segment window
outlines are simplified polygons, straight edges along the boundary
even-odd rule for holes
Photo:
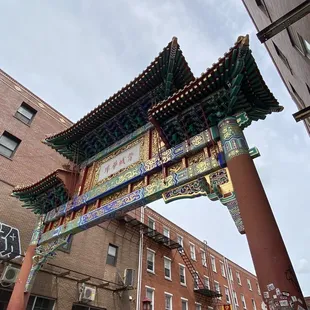
[[[215,257],[211,255],[210,254],[211,260],[211,266],[213,271],[216,272],[217,272],[216,268],[216,264]]]
[[[221,294],[219,282],[215,281],[214,282],[214,288],[217,293]],[[221,297],[217,297],[220,299],[221,299]]]
[[[165,278],[171,280],[171,259],[166,257],[164,257],[164,268]]]
[[[235,291],[233,291],[233,295],[234,303],[236,306],[239,306],[238,301],[237,295]]]
[[[149,249],[147,249],[147,271],[155,273],[155,252],[153,250]]]
[[[181,305],[182,305],[181,309],[184,310],[188,310],[188,300],[186,299],[181,298]]]
[[[21,142],[21,140],[16,137],[5,131],[0,138],[0,154],[8,158],[12,158],[18,147]]]
[[[154,310],[154,288],[148,287],[146,287],[146,297],[151,300],[151,305],[150,310]]]
[[[210,284],[209,277],[205,276],[204,277],[204,286],[208,289],[210,289]]]
[[[180,282],[182,285],[186,285],[186,277],[185,266],[180,264],[179,267],[180,278]]]
[[[195,303],[195,310],[202,310],[201,304],[197,303]]]
[[[274,47],[276,51],[276,52],[281,59],[285,65],[289,70],[292,74],[292,71],[288,61],[286,57],[274,42],[273,43]]]
[[[228,287],[225,286],[225,294],[226,302],[230,304],[231,300],[230,302],[230,296]]]
[[[253,308],[253,310],[256,310],[256,304],[254,299],[251,299]]]
[[[37,296],[30,296],[29,301],[27,305],[27,309],[32,310],[53,310],[54,306],[54,300],[41,297]]]
[[[256,281],[257,291],[260,296],[261,294],[260,288],[258,283]]]
[[[179,235],[177,237],[177,241],[183,248],[183,237]]]
[[[206,254],[206,252],[205,251],[201,249],[201,255],[202,265],[205,267],[207,267]]]
[[[28,304],[27,306],[27,310],[53,310],[55,301],[51,299],[41,297],[32,295],[29,298]],[[8,304],[11,296],[12,291],[1,289],[0,287],[0,309],[7,309]]]
[[[199,275],[197,271],[195,271],[194,280],[194,290],[198,290],[199,288]]]
[[[229,280],[230,279],[232,281],[234,281],[231,267],[228,267]]]
[[[155,235],[155,231],[154,231],[156,227],[155,224],[155,222],[152,218],[148,217],[148,225],[149,229],[148,230],[149,234],[148,235],[150,236]]]
[[[242,285],[241,281],[240,274],[239,272],[236,272],[237,282],[239,285]]]
[[[221,275],[224,277],[226,277],[225,267],[223,262],[221,260],[220,263]]]
[[[241,294],[241,298],[243,309],[246,309],[246,305],[245,298],[243,294]]]
[[[168,293],[165,293],[165,310],[172,310],[172,295]]]
[[[109,243],[108,252],[107,259],[106,263],[110,265],[115,266],[116,264],[117,259],[117,255],[118,247],[114,245],[110,244]]]
[[[250,291],[252,291],[251,281],[248,279],[247,280],[247,284]]]
[[[192,260],[196,260],[196,258],[195,245],[191,243],[190,244],[190,256]]]
[[[301,106],[300,109],[301,107],[301,109],[305,107],[305,104],[303,100],[297,92],[290,82],[289,83],[290,87],[293,94],[296,99]]]
[[[15,114],[15,117],[19,119],[21,121],[26,124],[30,124],[32,121],[37,112],[37,111],[25,103],[23,102],[21,106],[18,109]]]
[[[170,230],[168,228],[164,227],[163,230],[163,235],[169,238],[170,238]]]

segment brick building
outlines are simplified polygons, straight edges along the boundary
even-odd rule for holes
[[[290,0],[242,0],[258,31],[258,36],[262,43],[264,43],[277,69],[292,98],[296,103],[299,113],[294,114],[296,121],[304,120],[305,126],[310,135],[310,50],[310,34],[309,30],[310,26],[310,5],[309,1],[299,0],[292,1]]]
[[[31,211],[21,207],[21,203],[15,198],[11,197],[12,190],[16,185],[31,184],[51,173],[58,168],[69,163],[66,159],[41,142],[47,134],[61,131],[72,125],[71,121],[59,113],[4,72],[0,70],[0,107],[1,111],[0,130],[0,223],[19,229],[22,254],[26,251],[34,228],[36,217]],[[132,291],[116,294],[115,289],[120,288],[125,268],[131,268],[137,270],[138,254],[138,236],[133,236],[129,242],[124,237],[124,228],[119,223],[109,222],[82,233],[74,237],[70,247],[57,252],[57,257],[47,263],[37,277],[32,292],[29,309],[53,309],[54,305],[61,309],[71,309],[73,305],[79,304],[78,282],[84,282],[91,287],[96,289],[96,296],[91,305],[109,309],[130,309],[130,301],[128,295],[135,296],[136,292]],[[11,288],[4,284],[0,288],[0,309],[5,309],[11,293]],[[17,258],[0,265],[0,275],[9,263],[17,268],[21,263],[23,258]],[[83,308],[76,305],[73,309],[84,310],[89,309],[89,306]],[[108,260],[108,250],[111,255]]]
[[[192,309],[196,310],[218,308],[222,305],[227,304],[231,304],[233,310],[242,309],[247,309],[251,310],[262,309],[262,297],[259,288],[256,276],[244,269],[205,244],[147,206],[144,210],[142,220],[151,230],[147,236],[144,236],[143,246],[143,250],[141,282],[141,299],[147,297],[152,300],[154,309],[180,309],[185,310]],[[223,296],[211,304],[198,293],[199,289],[199,285],[190,272],[191,264],[206,287],[214,291],[218,291]],[[182,245],[187,257],[190,259],[190,264],[179,254],[177,249],[169,248],[164,245],[163,237],[169,238],[170,246],[175,241]]]

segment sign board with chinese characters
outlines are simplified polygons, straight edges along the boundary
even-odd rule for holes
[[[20,256],[21,252],[20,239],[19,230],[6,224],[0,222],[0,260],[10,260]]]
[[[136,144],[136,145],[117,155],[101,165],[99,172],[98,181],[100,181],[107,178],[111,175],[116,173],[121,170],[139,161],[140,157],[140,144]]]

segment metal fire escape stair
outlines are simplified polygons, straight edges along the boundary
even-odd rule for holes
[[[196,284],[197,289],[194,289],[195,292],[211,298],[217,297],[221,297],[221,294],[218,293],[211,290],[206,287],[205,286],[203,282],[197,273],[190,259],[181,245],[178,249],[178,251],[183,260],[185,265],[189,271],[193,279]]]

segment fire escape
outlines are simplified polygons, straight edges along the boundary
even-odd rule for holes
[[[191,260],[186,253],[183,247],[177,242],[164,235],[160,232],[150,227],[146,224],[127,214],[121,218],[123,221],[134,230],[142,232],[144,236],[146,236],[154,241],[160,245],[162,245],[171,250],[177,249],[186,267],[190,273],[194,281],[194,292],[199,295],[210,303],[214,304],[214,301],[219,297],[221,297],[221,294],[206,287],[204,283],[200,277],[196,272],[195,268]]]

